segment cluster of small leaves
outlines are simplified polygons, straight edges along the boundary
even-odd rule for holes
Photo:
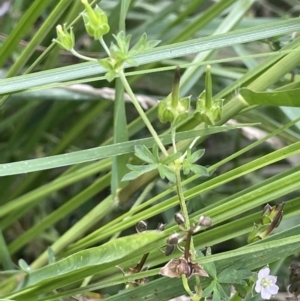
[[[100,65],[107,70],[105,77],[109,82],[113,80],[117,75],[117,74],[123,70],[123,66],[125,62],[129,65],[134,67],[138,66],[138,62],[132,58],[133,56],[150,49],[154,48],[161,41],[153,40],[147,41],[147,35],[148,34],[144,33],[136,44],[130,49],[130,45],[131,35],[126,35],[124,31],[120,31],[117,35],[113,35],[114,39],[116,40],[116,44],[112,42],[110,48],[110,56],[107,58],[99,60]]]
[[[204,155],[205,151],[206,150],[202,149],[198,150],[193,153],[192,154],[191,149],[188,149],[187,151],[187,155],[182,165],[183,171],[184,174],[187,175],[191,172],[194,172],[192,173],[200,175],[205,176],[209,176],[209,174],[206,168],[203,166],[194,163],[196,162]]]
[[[127,164],[127,166],[131,171],[122,178],[122,181],[132,180],[138,177],[143,174],[156,169],[158,170],[161,178],[163,179],[167,178],[170,182],[175,182],[175,176],[173,171],[168,165],[180,157],[182,153],[174,153],[163,159],[160,159],[157,145],[154,145],[152,154],[149,149],[143,145],[141,146],[135,146],[135,155],[139,158],[144,162],[149,163],[146,165],[135,165]]]
[[[230,266],[218,273],[217,272],[214,262],[203,264],[204,269],[208,272],[209,275],[213,278],[209,286],[204,289],[202,297],[206,298],[213,294],[212,300],[214,301],[225,300],[229,300],[230,296],[230,290],[232,284],[239,292],[239,289],[248,285],[247,280],[252,278],[253,274],[250,270],[240,268],[245,264],[241,261]],[[207,256],[211,255],[211,251],[209,247],[207,250]]]
[[[180,169],[182,169],[185,175],[189,174],[191,172],[198,174],[202,176],[208,176],[209,173],[205,167],[194,163],[201,158],[204,153],[204,149],[191,153],[190,149],[188,150],[186,158],[182,160],[181,158],[182,154],[179,152],[167,155],[168,157],[161,159],[159,153],[156,143],[153,148],[152,152],[145,146],[135,146],[135,155],[144,162],[148,164],[138,165],[127,164],[127,167],[132,171],[125,175],[122,179],[122,181],[126,181],[136,179],[141,175],[151,171],[157,169],[161,178],[163,179],[167,178],[171,182],[176,182],[174,171],[174,162],[181,164],[180,165]]]

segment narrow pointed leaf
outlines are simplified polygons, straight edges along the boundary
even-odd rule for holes
[[[153,154],[150,151],[145,145],[136,145],[134,149],[135,151],[135,155],[143,161],[147,163],[155,163],[155,158]]]

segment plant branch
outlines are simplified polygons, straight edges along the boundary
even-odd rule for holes
[[[162,143],[155,130],[146,115],[135,96],[125,76],[123,71],[122,70],[119,74],[119,78],[120,78],[123,84],[126,91],[130,97],[136,109],[152,135],[158,146],[162,152],[166,157],[169,155],[166,149]]]

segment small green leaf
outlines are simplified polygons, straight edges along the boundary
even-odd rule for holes
[[[155,162],[158,163],[160,162],[160,159],[158,146],[156,143],[153,145],[152,152],[155,158]]]
[[[135,155],[143,161],[147,163],[156,163],[155,157],[154,156],[150,151],[148,148],[143,145],[137,145],[139,146],[135,146]]]
[[[138,173],[144,173],[152,170],[156,168],[157,168],[157,164],[155,162],[155,164],[139,165],[135,165],[127,164],[126,166],[131,170]]]
[[[215,288],[216,281],[214,280],[208,285],[210,286],[208,286],[203,290],[202,297],[209,297],[213,292]]]
[[[135,172],[130,172],[126,174],[122,177],[121,182],[127,181],[131,181],[134,180],[140,176],[142,174]]]
[[[135,55],[141,52],[145,49],[147,45],[146,46],[147,40],[147,35],[148,34],[144,33],[143,34],[135,45],[131,48],[129,52],[131,56],[132,55]]]
[[[146,49],[149,50],[147,49],[151,49],[155,47],[162,42],[160,41],[162,40],[149,40],[148,42],[147,40],[147,45]]]
[[[31,271],[31,267],[27,264],[25,260],[21,259],[19,259],[18,263],[20,267],[23,271],[27,272],[27,273]]]
[[[244,269],[238,270],[233,267],[229,267],[219,273],[218,276],[218,281],[221,283],[226,283],[231,284],[235,283],[243,285],[244,285],[248,284],[243,280],[249,278],[252,276],[252,272],[250,270]]]
[[[212,301],[224,301],[227,299],[223,300],[222,299],[220,291],[219,293],[218,285],[219,285],[216,281],[213,293]]]
[[[98,62],[103,68],[107,70],[111,70],[113,69],[111,64],[108,58],[104,58],[106,59],[99,59]]]
[[[172,153],[167,157],[162,160],[162,163],[166,165],[167,165],[173,162],[179,158],[181,157],[182,153],[178,152],[176,153]]]
[[[127,164],[126,166],[132,171],[124,175],[121,181],[128,181],[133,180],[144,174],[157,168],[157,164],[141,165],[135,165]]]
[[[216,291],[215,289],[214,294],[215,294],[217,290],[221,298],[221,300],[229,300],[230,294],[230,286],[226,284],[224,285],[223,283],[221,286],[221,284],[217,282],[216,285]]]
[[[158,40],[151,40],[147,41],[147,34],[145,33],[143,33],[138,42],[130,49],[129,54],[131,56],[133,56],[140,53],[153,48],[159,44],[161,42]]]
[[[176,178],[173,170],[168,167],[168,166],[161,164],[159,164],[158,169],[159,173],[161,178],[163,179],[167,178],[169,181],[174,183],[176,182]]]
[[[215,279],[217,279],[217,273],[216,268],[214,262],[211,262],[207,263],[203,263],[202,265],[204,269],[209,275]],[[207,257],[211,255],[211,249],[209,246],[206,251],[206,257]],[[198,257],[205,257],[202,253],[200,254],[203,255]]]
[[[209,176],[209,173],[206,167],[200,165],[194,164],[193,164],[190,166],[190,170],[195,174],[203,176]]]
[[[190,161],[191,163],[195,163],[197,161],[204,155],[205,151],[205,149],[202,149],[198,150],[196,152],[192,153],[190,157]]]
[[[111,82],[116,78],[117,74],[115,71],[108,71],[105,75],[106,80],[109,82]]]
[[[247,288],[243,285],[237,284],[233,284],[235,289],[238,294],[239,297],[243,299],[245,298],[248,293]]]

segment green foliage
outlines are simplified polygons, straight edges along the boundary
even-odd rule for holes
[[[210,216],[214,226],[194,233],[192,239],[195,250],[190,267],[200,264],[211,277],[200,277],[204,296],[213,295],[213,300],[229,299],[229,286],[233,284],[240,296],[246,296],[251,290],[253,273],[268,264],[285,288],[289,263],[298,256],[300,248],[298,217],[300,212],[299,187],[300,169],[295,158],[300,153],[299,112],[299,58],[300,38],[294,33],[300,30],[300,25],[295,8],[298,1],[279,1],[266,8],[261,2],[239,0],[205,1],[92,1],[39,1],[17,0],[1,18],[0,78],[0,154],[0,300],[47,301],[106,297],[106,300],[167,300],[187,293],[180,279],[163,277],[158,272],[166,263],[183,255],[177,249],[168,257],[162,254],[169,236],[181,230],[182,238],[187,234],[186,222],[179,227],[172,219],[183,199],[191,228],[197,224],[200,216]],[[285,203],[283,215],[279,216],[270,210],[263,216],[257,241],[247,244],[247,236],[262,216],[262,210],[268,202],[272,208]],[[148,219],[148,232],[135,234],[135,223]],[[171,78],[178,65],[181,69],[181,80],[172,85]],[[192,292],[197,292],[197,278],[193,276],[187,280]],[[214,255],[202,256],[199,250],[209,246],[214,248]],[[127,104],[128,96],[144,106],[137,113],[131,102]],[[159,223],[166,224],[163,232],[153,231]],[[144,255],[149,253],[144,266],[136,270]],[[56,38],[55,29],[58,24],[67,24],[60,28]],[[66,49],[78,50],[77,58]],[[128,166],[130,172],[120,181]],[[118,84],[108,83],[118,77]],[[184,238],[178,247],[186,246]],[[116,267],[125,270],[125,277]]]
[[[197,175],[204,176],[209,176],[209,173],[206,168],[197,164],[193,164],[196,162],[204,155],[205,150],[199,150],[192,153],[190,149],[187,150],[187,155],[183,163],[183,172],[186,176],[187,175],[191,172],[192,172]]]
[[[117,76],[120,71],[122,71],[125,63],[129,66],[137,66],[140,64],[133,57],[147,50],[150,50],[156,46],[160,41],[147,41],[147,34],[145,33],[141,36],[138,42],[130,49],[130,45],[131,35],[126,35],[124,31],[120,31],[117,35],[113,35],[116,42],[116,44],[112,42],[109,50],[111,55],[108,58],[99,60],[100,65],[106,70],[105,78],[110,82]]]
[[[122,180],[124,181],[129,180],[133,180],[146,173],[153,170],[157,169],[159,173],[161,178],[163,179],[167,178],[170,182],[175,182],[175,176],[173,171],[168,165],[180,157],[182,153],[174,153],[163,159],[160,159],[157,145],[154,145],[153,150],[153,154],[144,146],[135,146],[135,155],[143,161],[149,164],[145,165],[135,165],[127,164],[127,167],[132,171],[124,176]]]
[[[248,279],[252,277],[252,273],[249,269],[241,268],[246,265],[243,261],[237,262],[230,266],[224,269],[217,273],[216,267],[213,261],[203,265],[205,269],[209,274],[212,278],[211,283],[207,286],[203,292],[203,297],[208,297],[213,293],[213,300],[229,300],[230,294],[231,293],[230,288],[230,284],[235,285],[239,285],[244,286],[248,283],[243,279]],[[207,249],[207,255],[211,256],[210,248]]]

